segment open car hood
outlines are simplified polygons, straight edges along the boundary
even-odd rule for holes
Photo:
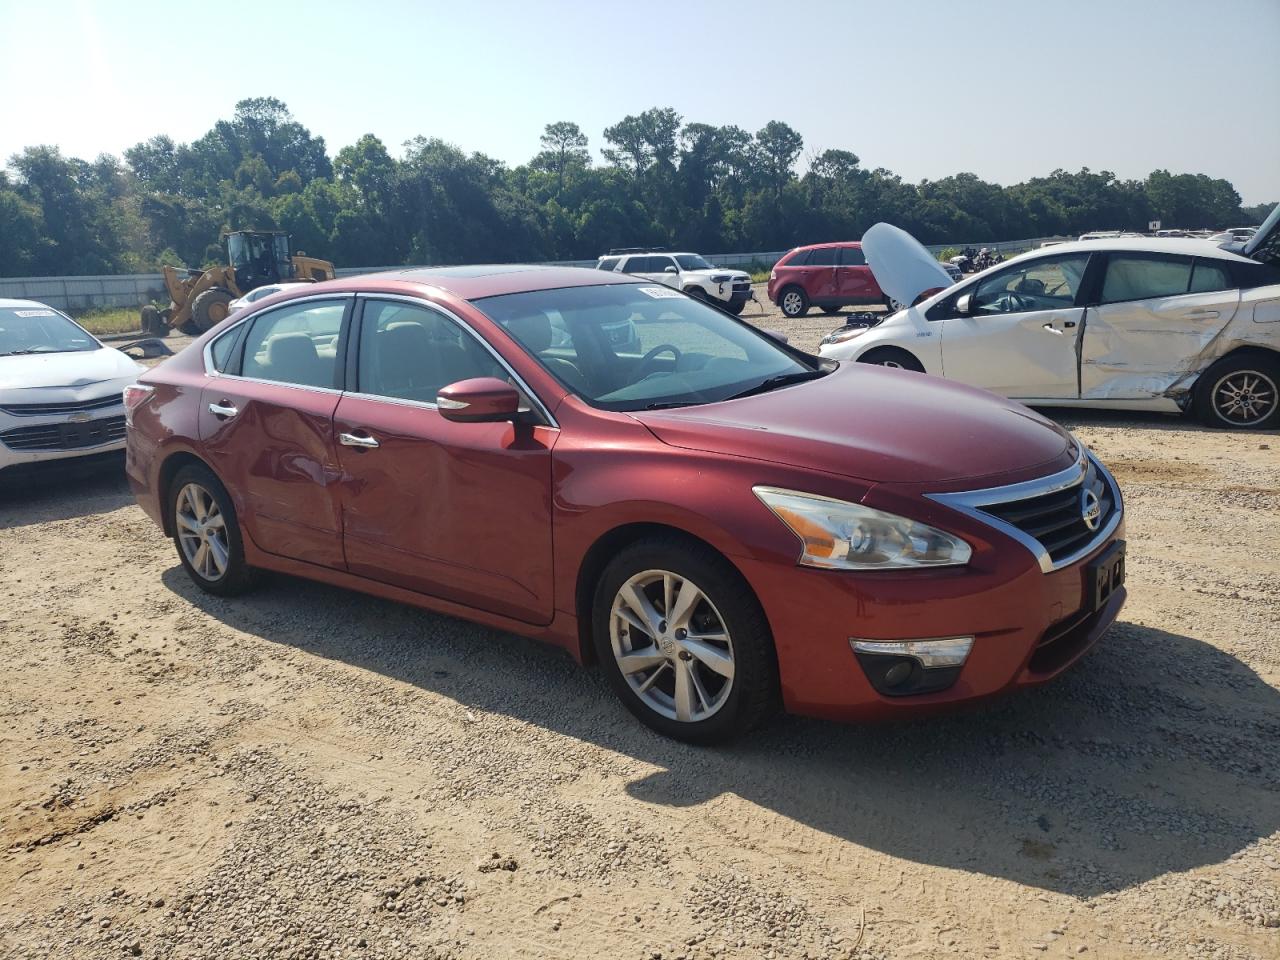
[[[862,239],[862,249],[868,264],[881,290],[893,299],[905,306],[911,306],[924,295],[951,286],[954,281],[943,266],[912,236],[899,228],[886,223],[876,223],[865,232]]]
[[[1280,229],[1280,204],[1278,204],[1253,236],[1247,241],[1239,251],[1245,256],[1256,259],[1255,252],[1271,237]]]

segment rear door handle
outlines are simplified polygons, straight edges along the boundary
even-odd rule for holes
[[[238,408],[225,399],[218,402],[209,404],[208,408],[211,413],[220,419],[228,419],[237,415]]]
[[[367,449],[377,449],[380,445],[377,439],[371,436],[364,436],[347,433],[339,433],[339,441],[341,445],[346,446]]]

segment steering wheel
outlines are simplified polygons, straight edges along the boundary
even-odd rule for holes
[[[1030,298],[1013,291],[1009,291],[1003,298],[1008,308],[1001,312],[1024,312],[1036,309],[1036,305],[1034,300]]]
[[[653,362],[655,358],[664,352],[671,352],[676,365],[682,357],[681,351],[674,344],[664,343],[658,345],[646,352],[639,362],[636,368],[636,380],[643,379],[647,373],[647,369]]]

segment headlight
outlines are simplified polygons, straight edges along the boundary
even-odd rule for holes
[[[971,558],[971,549],[965,541],[925,524],[857,504],[766,486],[756,486],[752,491],[802,541],[801,565],[830,569],[875,570],[963,565]]]
[[[825,345],[842,343],[853,339],[867,332],[871,328],[867,327],[846,327],[837,329],[825,337],[821,342]]]

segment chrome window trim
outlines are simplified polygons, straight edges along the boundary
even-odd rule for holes
[[[212,377],[221,377],[229,380],[249,382],[255,382],[335,393],[344,392],[331,388],[324,388],[228,374],[218,371],[212,361],[212,347],[214,343],[230,335],[240,327],[257,318],[294,305],[314,301],[342,301],[355,299],[355,294],[350,292],[341,293],[315,294],[286,301],[259,312],[252,312],[231,325],[224,331],[206,342],[202,350],[202,357],[206,375]]]
[[[388,294],[373,292],[357,292],[357,300],[381,300],[402,302],[430,310],[435,310],[458,325],[463,332],[474,340],[495,359],[502,368],[506,370],[521,391],[534,405],[548,426],[559,430],[559,423],[552,415],[549,409],[510,364],[490,343],[481,336],[461,317],[448,308],[423,298],[399,294]],[[365,399],[416,406],[436,410],[437,404],[426,401],[417,401],[347,390],[350,395]]]
[[[1023,545],[1035,557],[1043,573],[1050,573],[1078,562],[1113,534],[1123,519],[1124,507],[1119,487],[1110,473],[1097,458],[1080,446],[1077,460],[1072,466],[1049,476],[1006,486],[969,491],[924,495],[929,499],[949,507],[1002,533]],[[1111,491],[1114,508],[1107,522],[1085,546],[1055,562],[1039,541],[1010,524],[980,509],[985,506],[1019,501],[1058,492],[1081,483],[1091,462]]]

